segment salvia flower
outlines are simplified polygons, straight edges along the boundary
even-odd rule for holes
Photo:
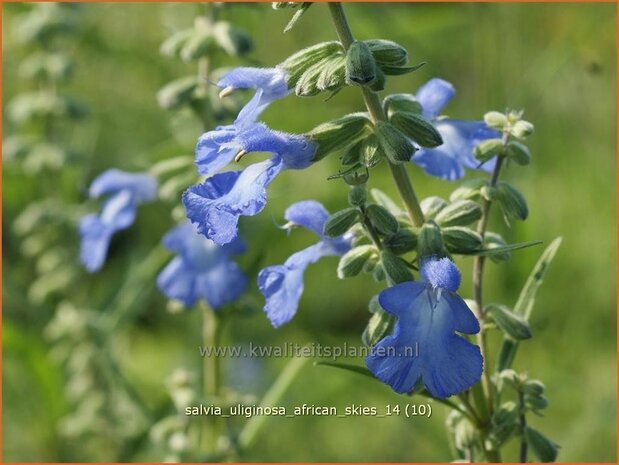
[[[90,214],[83,217],[80,221],[79,229],[81,238],[80,260],[89,272],[95,272],[101,268],[106,258],[111,238],[115,232],[128,228],[134,222],[138,205],[151,200],[156,197],[157,183],[153,177],[145,173],[129,173],[114,169],[110,169],[96,178],[91,185],[89,191],[89,196],[94,199],[107,194],[108,197],[104,204],[100,214]]]
[[[483,370],[483,361],[479,348],[455,333],[474,334],[481,330],[478,321],[461,297],[456,294],[461,278],[457,266],[447,258],[427,260],[421,266],[421,281],[402,283],[383,291],[379,296],[379,303],[387,312],[397,318],[393,334],[384,338],[372,349],[372,353],[366,358],[366,364],[375,376],[399,393],[411,392],[420,379],[433,397],[444,398],[462,392],[478,381]]]
[[[290,228],[299,226],[309,229],[320,237],[320,241],[292,255],[281,265],[270,266],[260,271],[258,278],[258,286],[266,300],[264,311],[274,327],[278,327],[290,321],[296,313],[301,295],[304,287],[303,276],[306,269],[309,265],[316,262],[323,257],[332,256],[341,256],[351,248],[351,239],[346,235],[335,238],[324,237],[323,230],[324,224],[330,213],[318,202],[309,200],[299,202],[291,205],[284,214]]]
[[[174,227],[163,239],[164,246],[169,250],[177,254],[157,277],[157,286],[168,298],[181,301],[186,308],[192,308],[199,299],[205,300],[211,308],[217,309],[237,299],[245,290],[248,280],[246,276],[240,268],[230,257],[244,253],[245,245],[239,238],[223,247],[217,245],[198,233],[193,225],[188,222]]]
[[[197,225],[198,231],[221,246],[231,241],[238,235],[238,221],[240,216],[252,216],[261,212],[266,203],[266,189],[279,173],[287,169],[302,169],[311,165],[316,149],[315,144],[304,137],[271,130],[261,123],[255,123],[248,130],[237,134],[235,141],[236,147],[246,152],[267,152],[274,155],[269,159],[250,165],[242,171],[223,172],[206,179],[203,183],[190,187],[183,195],[183,203],[186,209],[188,218]]]
[[[423,116],[434,121],[434,125],[441,135],[444,143],[436,148],[420,148],[412,158],[413,162],[421,167],[430,175],[451,181],[464,177],[465,169],[481,169],[487,171],[494,169],[495,159],[491,160],[480,166],[480,162],[476,160],[473,153],[475,146],[485,140],[498,137],[498,133],[490,128],[482,121],[465,121],[446,118],[437,119],[443,109],[455,94],[455,89],[450,83],[442,79],[434,78],[429,81],[418,90],[416,98],[423,108]]]
[[[251,88],[256,90],[254,96],[239,113],[236,123],[247,121],[254,122],[258,117],[267,107],[272,102],[288,95],[291,91],[288,87],[286,80],[286,73],[282,70],[278,68],[259,68],[241,67],[233,70],[223,76],[217,84],[222,90],[219,95],[224,96],[238,89],[247,89]]]
[[[207,132],[200,137],[196,146],[196,163],[200,174],[211,175],[218,172],[228,164],[242,151],[248,152],[247,142],[260,137],[260,133],[264,131],[264,127],[256,123],[258,117],[271,102],[284,97],[290,93],[286,81],[286,75],[282,70],[275,68],[270,69],[241,67],[235,69],[224,75],[217,85],[223,89],[220,94],[224,96],[235,90],[240,89],[252,88],[256,90],[253,97],[240,112],[233,125],[218,126],[215,130]]]

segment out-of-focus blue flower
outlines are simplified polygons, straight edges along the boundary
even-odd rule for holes
[[[291,92],[287,85],[285,72],[278,68],[259,68],[241,67],[233,70],[223,76],[217,84],[222,90],[220,95],[224,96],[237,89],[246,89],[251,88],[257,90],[253,97],[239,113],[236,123],[243,122],[254,122],[270,103],[286,96]]]
[[[100,214],[90,214],[83,217],[80,221],[79,229],[81,238],[80,260],[89,272],[95,272],[101,268],[105,260],[112,235],[117,231],[128,228],[134,221],[138,204],[152,200],[156,197],[157,183],[153,177],[145,173],[129,173],[114,169],[110,169],[96,178],[90,186],[89,194],[92,199],[105,195],[109,196],[104,204]]]
[[[228,73],[218,82],[218,86],[223,88],[221,95],[225,95],[237,89],[253,88],[257,91],[253,97],[240,112],[234,124],[221,126],[202,135],[198,141],[195,152],[198,170],[200,174],[211,175],[218,172],[234,159],[239,152],[262,151],[254,146],[259,144],[267,130],[263,125],[256,123],[258,117],[271,102],[284,97],[290,93],[286,83],[286,76],[284,72],[275,68],[270,69],[241,67],[235,69]]]
[[[480,162],[474,158],[473,149],[484,140],[499,137],[498,133],[490,128],[482,121],[463,121],[446,118],[436,119],[442,110],[455,94],[455,89],[450,83],[441,79],[435,78],[429,81],[418,90],[416,98],[423,108],[423,116],[434,121],[434,125],[441,135],[443,140],[443,145],[433,148],[420,148],[414,155],[411,160],[422,168],[430,175],[451,181],[463,177],[466,169],[481,169],[485,171],[493,171],[495,163],[494,158],[480,166]]]
[[[198,231],[221,246],[231,241],[238,235],[238,220],[240,216],[252,216],[261,212],[266,203],[266,188],[281,171],[288,169],[303,169],[310,165],[316,150],[316,145],[301,135],[293,135],[271,130],[262,124],[256,123],[246,130],[236,135],[235,143],[246,152],[266,152],[274,154],[270,159],[251,165],[241,171],[219,173],[207,179],[202,183],[191,187],[183,194],[183,203],[186,209],[188,218],[197,225]]]
[[[434,397],[443,398],[462,392],[478,381],[482,373],[483,361],[479,348],[455,333],[474,334],[480,330],[479,323],[464,301],[456,293],[460,283],[460,274],[454,263],[447,258],[429,260],[423,263],[421,270],[421,281],[401,283],[382,292],[379,296],[379,303],[387,312],[397,318],[393,334],[384,338],[372,349],[372,353],[366,358],[366,364],[375,376],[399,393],[411,392],[421,377],[427,389]]]
[[[197,300],[201,298],[205,300],[211,308],[217,309],[237,299],[245,290],[248,280],[246,276],[235,262],[230,259],[231,255],[242,254],[245,250],[245,245],[239,238],[223,247],[217,245],[199,234],[191,223],[184,223],[173,228],[163,239],[164,247],[178,255],[161,271],[157,279],[158,288],[169,298],[181,301],[188,308],[194,306]]]
[[[278,327],[290,321],[296,313],[304,285],[303,276],[306,269],[310,264],[317,262],[320,258],[328,256],[341,256],[351,248],[351,239],[346,235],[336,238],[328,238],[323,235],[323,226],[330,213],[318,202],[310,200],[296,203],[290,206],[285,213],[285,217],[288,222],[288,227],[302,226],[317,234],[320,238],[319,242],[290,256],[283,265],[270,266],[260,271],[258,278],[258,286],[266,300],[264,311],[274,327]]]

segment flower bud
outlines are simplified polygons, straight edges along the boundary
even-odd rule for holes
[[[365,210],[366,215],[372,225],[379,232],[385,235],[395,234],[399,228],[398,220],[385,208],[379,205],[371,204]]]
[[[439,132],[431,123],[422,116],[414,113],[402,112],[395,112],[390,119],[391,123],[418,144],[423,147],[436,147],[443,144],[443,140]]]
[[[336,237],[340,236],[346,232],[358,221],[359,214],[359,210],[351,207],[337,212],[330,216],[326,221],[324,225],[324,235],[331,237]]]
[[[359,185],[361,186],[355,186],[351,188],[348,194],[348,199],[351,206],[355,207],[359,207],[364,206],[367,200],[367,191],[365,186]]]
[[[528,216],[528,208],[526,200],[522,194],[515,188],[506,182],[502,181],[496,184],[496,192],[493,199],[499,202],[507,220],[517,219],[518,220],[525,220]]]
[[[431,196],[426,198],[421,201],[420,206],[424,215],[425,219],[434,219],[437,214],[449,204],[443,199],[439,197],[435,196]]]
[[[362,271],[365,264],[372,256],[376,254],[376,248],[372,245],[362,245],[352,249],[342,256],[338,264],[337,271],[338,278],[342,279],[356,276]]]
[[[368,168],[374,167],[383,159],[384,153],[379,145],[377,137],[373,134],[370,134],[367,138],[363,140],[360,146],[360,161],[362,165]]]
[[[441,227],[456,226],[466,226],[480,219],[482,215],[481,207],[475,202],[468,200],[456,200],[444,208],[436,215],[434,219]]]
[[[373,313],[362,335],[362,340],[365,345],[371,347],[375,345],[392,331],[395,320],[395,318],[380,308]]]
[[[380,39],[376,39],[372,40],[368,40],[364,41],[374,57],[376,64],[397,67],[406,65],[408,61],[408,53],[406,49],[393,41]]]
[[[365,85],[373,82],[376,78],[376,63],[372,54],[367,44],[360,41],[354,41],[350,46],[346,55],[346,77],[349,82],[360,85]]]
[[[489,111],[484,116],[484,120],[487,125],[491,128],[501,131],[508,125],[508,121],[507,116],[503,113],[496,111]]]
[[[507,156],[515,162],[520,165],[528,165],[531,160],[531,154],[528,148],[523,144],[517,141],[510,141],[507,146]]]
[[[383,250],[380,254],[381,261],[387,281],[390,286],[408,281],[413,281],[413,277],[412,273],[406,264],[404,260],[387,250]]]
[[[292,55],[277,67],[286,72],[288,87],[296,87],[297,83],[301,77],[310,67],[323,60],[334,55],[338,55],[343,56],[343,50],[339,41],[329,41],[320,43],[301,50]]]
[[[234,27],[229,23],[225,21],[219,21],[215,23],[213,30],[213,36],[219,47],[232,56],[240,56],[245,54],[253,48],[253,43],[251,37],[240,29]]]
[[[534,125],[529,122],[524,120],[520,120],[515,123],[512,128],[511,132],[514,136],[518,138],[523,139],[533,134],[534,130]]]
[[[484,309],[484,313],[490,316],[496,325],[509,337],[516,340],[522,340],[531,338],[532,334],[528,322],[520,315],[515,313],[504,305],[494,304],[489,304]]]
[[[445,227],[441,230],[444,242],[448,252],[466,254],[481,249],[483,243],[482,238],[478,233],[468,228],[460,226]]]
[[[318,147],[313,161],[318,161],[331,152],[347,147],[353,144],[365,134],[370,121],[365,113],[352,113],[331,121],[321,124],[310,131],[307,135],[312,141],[318,144]]]
[[[414,95],[401,93],[402,94],[392,94],[387,96],[383,101],[383,108],[389,119],[396,112],[405,112],[419,114],[423,111],[421,104],[416,99]]]
[[[483,162],[487,161],[496,156],[501,154],[504,148],[502,139],[496,138],[494,139],[489,139],[482,142],[474,148],[474,154],[479,161]]]
[[[440,257],[444,255],[444,244],[440,228],[433,220],[428,221],[421,227],[418,239],[418,257],[428,257],[435,256]]]
[[[450,201],[461,200],[473,200],[477,199],[481,197],[481,188],[488,185],[488,180],[483,178],[478,178],[474,179],[468,180],[462,183],[454,190],[450,196]]]
[[[398,164],[410,161],[411,158],[416,150],[415,148],[407,137],[395,127],[389,123],[378,121],[374,129],[380,145],[383,151],[392,163]]]
[[[396,255],[400,255],[411,251],[415,249],[417,245],[417,232],[410,229],[400,229],[395,233],[383,241],[383,245]]]
[[[175,109],[193,100],[196,89],[198,85],[198,80],[196,76],[189,76],[187,77],[177,79],[167,84],[157,92],[157,100],[160,106],[165,109]]]
[[[547,408],[549,403],[547,398],[543,395],[537,396],[533,396],[525,395],[525,405],[531,409],[535,411],[543,410],[543,409]]]
[[[539,380],[527,380],[524,385],[524,390],[525,394],[533,397],[537,397],[542,396],[545,390],[545,385]]]

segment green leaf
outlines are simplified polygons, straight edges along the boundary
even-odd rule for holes
[[[523,316],[525,320],[529,320],[535,301],[536,295],[540,287],[552,261],[556,254],[563,238],[559,237],[554,240],[544,251],[534,267],[525,284],[514,307],[514,312]],[[498,372],[510,367],[513,362],[518,346],[517,342],[505,338],[501,347],[496,367]]]
[[[486,248],[464,254],[462,255],[470,255],[487,256],[498,255],[533,246],[538,245],[542,243],[542,241],[527,241],[529,242],[524,242],[512,244],[490,248]]]
[[[559,446],[540,432],[530,427],[527,427],[526,432],[526,440],[535,454],[541,462],[553,462],[557,460]]]
[[[427,62],[423,62],[416,65],[408,67],[397,67],[393,66],[379,65],[379,67],[383,72],[384,74],[389,75],[401,75],[413,72],[419,69],[424,66]]]
[[[293,29],[298,22],[309,8],[312,6],[313,2],[303,2],[300,8],[295,13],[282,32],[286,33]]]
[[[375,380],[377,379],[367,367],[347,363],[335,362],[324,361],[314,362],[314,366],[324,366],[331,367],[351,372],[365,376]]]
[[[509,337],[516,340],[521,340],[528,339],[532,336],[530,327],[527,321],[520,315],[512,311],[504,305],[494,304],[489,304],[484,309],[484,313],[488,314],[498,327]]]

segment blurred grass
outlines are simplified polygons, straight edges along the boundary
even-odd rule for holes
[[[530,220],[508,231],[497,214],[492,225],[511,240],[550,240],[562,234],[564,242],[541,291],[532,320],[534,339],[521,345],[515,367],[545,381],[551,404],[544,417],[531,421],[561,445],[560,461],[615,461],[616,363],[616,289],[615,144],[616,117],[615,6],[608,4],[351,4],[346,7],[357,38],[388,38],[407,46],[413,62],[428,61],[419,73],[389,80],[388,92],[412,92],[430,77],[439,76],[454,83],[459,93],[446,111],[457,118],[479,118],[487,109],[523,108],[537,130],[530,143],[535,160],[529,168],[511,167],[506,176],[526,194],[531,210]],[[73,49],[77,72],[69,90],[88,104],[92,117],[73,131],[70,144],[90,156],[93,164],[84,178],[65,177],[46,181],[64,192],[82,192],[95,174],[112,165],[133,171],[147,167],[155,159],[191,152],[199,129],[180,115],[171,115],[158,108],[154,94],[168,80],[194,72],[191,66],[159,56],[157,47],[172,29],[191,23],[196,6],[187,4],[100,4],[85,5],[83,36]],[[4,461],[71,460],[76,448],[59,438],[52,427],[66,410],[62,394],[62,372],[47,360],[41,330],[54,311],[50,305],[33,307],[23,297],[32,275],[32,265],[21,256],[9,226],[19,211],[31,200],[38,182],[6,167],[3,180],[4,322],[3,359]],[[308,417],[269,422],[248,458],[253,461],[433,461],[449,458],[443,410],[437,405],[432,419]],[[368,277],[335,283],[334,258],[309,268],[299,314],[291,324],[275,332],[261,314],[238,321],[228,329],[227,340],[261,343],[312,342],[356,344],[367,318],[367,299],[381,288]],[[139,303],[144,307],[137,324],[116,334],[114,347],[126,373],[152,407],[166,399],[162,380],[177,366],[197,367],[198,314],[170,315],[165,312],[165,300],[155,292]],[[345,187],[339,182],[324,180],[339,166],[334,156],[307,171],[283,173],[269,190],[269,203],[262,215],[244,222],[245,237],[261,246],[265,265],[279,262],[314,239],[299,231],[287,237],[272,224],[281,222],[284,208],[294,201],[315,197],[333,211],[345,205]],[[270,67],[302,47],[335,37],[325,8],[316,4],[290,34],[279,35],[291,13],[272,11],[268,5],[232,5],[227,17],[253,34],[256,44],[251,62]],[[137,224],[115,240],[110,259],[103,273],[85,280],[69,297],[87,307],[110,296],[170,225],[166,206],[154,205],[143,208]],[[324,367],[307,367],[285,398],[285,403],[345,406],[351,404],[382,405],[405,402],[383,385]],[[272,106],[264,116],[270,127],[300,133],[327,119],[362,108],[357,89],[346,89],[326,103],[320,98],[301,100],[291,97]],[[487,300],[512,304],[542,248],[520,251],[507,266],[487,266]],[[16,66],[25,53],[10,37],[15,13],[24,6],[6,5],[3,9],[3,102],[30,86],[16,77]],[[234,367],[230,377],[239,379],[239,372],[257,374],[245,387],[262,392],[281,370],[284,360],[258,360],[254,365]],[[411,169],[419,195],[449,195],[451,184],[428,178],[415,168]],[[373,171],[372,184],[395,194],[384,170]],[[462,259],[464,295],[470,294],[470,260]],[[153,450],[139,451],[136,460],[160,460]],[[14,128],[5,119],[3,130],[8,136]]]

